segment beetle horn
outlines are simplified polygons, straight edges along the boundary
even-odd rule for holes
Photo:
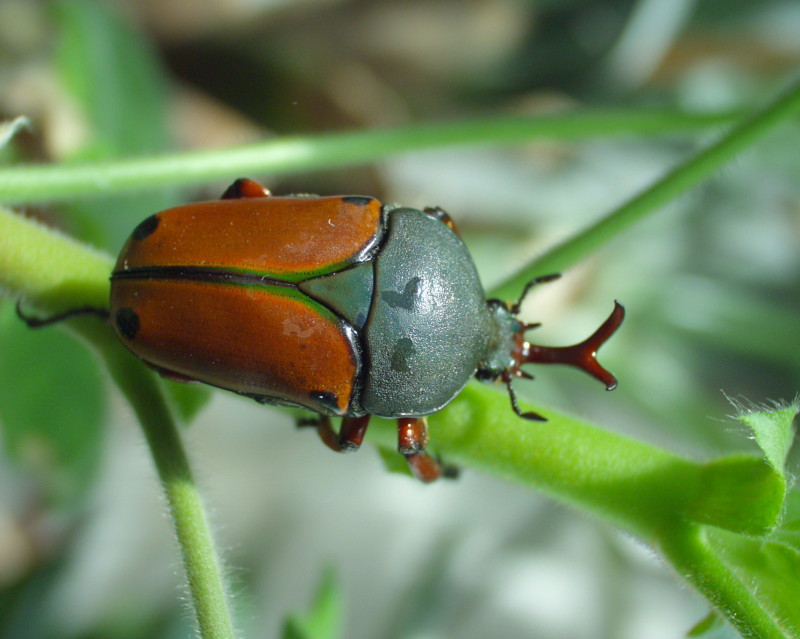
[[[577,367],[600,381],[606,386],[606,390],[613,390],[617,385],[617,379],[597,361],[596,356],[598,349],[611,337],[621,324],[625,315],[625,308],[616,300],[615,307],[611,314],[595,332],[585,340],[577,344],[564,347],[553,347],[528,344],[522,355],[520,363],[555,364],[561,364]]]

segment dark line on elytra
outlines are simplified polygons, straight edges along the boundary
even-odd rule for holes
[[[161,266],[157,267],[135,267],[124,270],[116,271],[111,275],[111,280],[171,280],[175,279],[205,282],[224,283],[239,285],[262,286],[274,286],[292,288],[297,288],[297,283],[284,281],[266,276],[252,273],[237,273],[226,270],[191,266]]]

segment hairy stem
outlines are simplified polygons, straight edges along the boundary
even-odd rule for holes
[[[114,380],[133,407],[143,430],[164,491],[181,553],[188,586],[200,635],[204,639],[233,639],[234,633],[221,562],[215,548],[203,504],[175,423],[164,396],[153,375],[120,346],[108,331],[103,331],[105,337],[115,342],[102,344],[101,352]]]
[[[268,172],[273,175],[370,162],[396,153],[470,144],[508,145],[539,138],[573,139],[620,134],[662,134],[667,132],[712,126],[730,121],[731,114],[696,115],[672,112],[646,112],[639,111],[577,112],[529,117],[498,117],[452,122],[412,125],[390,129],[330,134],[313,137],[285,137],[246,146],[86,164],[46,166],[18,166],[0,170],[0,201],[18,203],[42,202],[73,197],[95,196],[134,190],[156,189],[160,187],[203,183],[211,179],[225,179]]]
[[[148,443],[166,497],[183,560],[187,580],[201,636],[205,639],[229,639],[233,637],[231,618],[228,609],[221,565],[213,545],[211,534],[197,488],[173,418],[154,375],[122,347],[110,329],[96,318],[78,317],[68,322],[71,330],[94,347],[106,363],[113,378],[136,412]],[[109,257],[33,221],[0,209],[0,287],[15,297],[21,297],[38,310],[49,314],[76,306],[103,307],[107,305],[111,261]]]
[[[612,212],[534,260],[520,272],[502,283],[490,292],[490,296],[502,299],[515,299],[527,281],[543,274],[561,272],[583,259],[638,222],[657,211],[661,207],[709,177],[713,173],[778,125],[800,111],[800,81],[767,106],[734,127],[718,141],[678,166],[665,176]]]

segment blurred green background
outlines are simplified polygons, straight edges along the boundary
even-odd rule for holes
[[[26,115],[32,124],[0,151],[1,163],[97,160],[174,150],[228,146],[283,135],[373,128],[494,114],[536,115],[582,108],[671,109],[705,113],[744,112],[773,95],[800,61],[800,4],[794,1],[586,0],[129,0],[120,2],[0,0],[0,120]],[[278,637],[286,613],[306,608],[328,570],[342,604],[341,638],[679,638],[705,614],[705,607],[636,542],[520,487],[466,471],[459,481],[427,486],[385,472],[373,447],[346,458],[333,455],[310,433],[296,432],[288,415],[218,391],[185,434],[237,595],[239,626],[246,637]],[[629,309],[626,324],[601,355],[621,381],[613,395],[573,370],[540,369],[535,383],[518,383],[517,391],[630,435],[697,458],[752,447],[726,396],[757,402],[794,398],[800,386],[800,137],[796,126],[785,126],[705,183],[529,299],[524,317],[545,323],[536,336],[543,344],[569,343],[588,334],[620,298]],[[28,333],[5,302],[0,313],[0,638],[180,638],[191,635],[176,551],[156,480],[133,416],[88,352],[59,330]],[[528,143],[504,149],[462,148],[401,155],[371,166],[285,176],[253,175],[275,192],[361,193],[411,206],[442,205],[461,227],[487,287],[637,192],[720,132]],[[212,185],[34,207],[25,211],[115,254],[136,221],[175,202],[217,197],[236,174]],[[733,636],[723,627],[706,636]]]

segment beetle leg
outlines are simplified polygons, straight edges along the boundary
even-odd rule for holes
[[[514,315],[519,314],[524,300],[531,289],[539,284],[551,282],[560,278],[562,274],[558,273],[549,274],[537,277],[527,282],[516,303],[510,306],[509,310]],[[534,328],[538,326],[538,324],[532,324],[530,325],[526,325],[525,329]]]
[[[16,306],[16,312],[19,318],[26,323],[29,328],[42,328],[82,315],[94,315],[106,321],[109,317],[109,313],[107,309],[89,306],[85,306],[72,309],[44,318],[38,318],[29,314],[22,309],[22,300],[18,300]]]
[[[308,421],[301,421],[299,425],[314,425],[323,443],[336,452],[351,452],[359,449],[363,441],[370,418],[370,414],[359,417],[344,417],[338,434],[334,431],[329,416],[321,416],[316,419]]]
[[[424,450],[428,442],[427,424],[425,418],[419,417],[398,419],[398,452],[405,456],[413,475],[422,482],[429,483],[439,478],[443,472],[442,464]]]
[[[221,197],[221,199],[256,198],[272,196],[268,189],[257,182],[248,178],[239,178],[232,183],[226,190]]]
[[[405,456],[410,469],[415,478],[425,483],[430,483],[440,478],[443,474],[443,470],[439,461],[430,455],[424,452]],[[448,477],[453,476],[449,472],[444,475]]]
[[[425,207],[422,212],[440,221],[450,228],[454,233],[460,237],[460,234],[456,225],[450,215],[443,209],[439,207]]]

